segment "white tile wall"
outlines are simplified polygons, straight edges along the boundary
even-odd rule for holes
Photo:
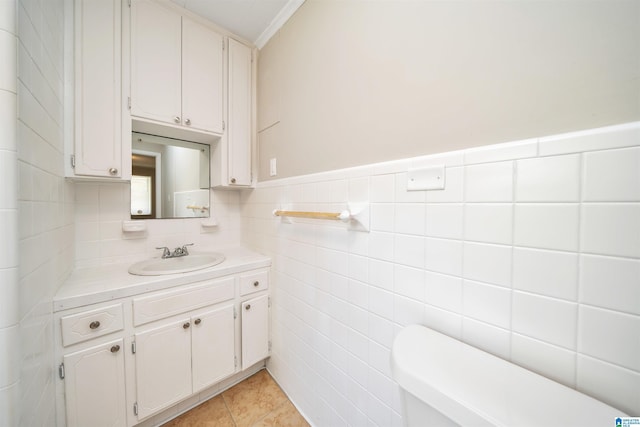
[[[579,204],[557,204],[517,204],[515,208],[514,244],[519,246],[570,251],[577,251],[579,242]]]
[[[516,202],[579,202],[580,162],[580,155],[567,155],[517,160],[517,167]]]
[[[584,154],[584,177],[583,200],[587,202],[616,201],[640,202],[640,147],[592,152]]]
[[[73,267],[73,185],[64,181],[62,148],[63,86],[62,64],[63,58],[63,1],[57,0],[44,2],[35,0],[0,1],[0,21],[6,20],[5,11],[18,16],[16,26],[18,41],[13,45],[18,64],[12,78],[17,95],[17,109],[13,114],[13,119],[18,118],[13,134],[17,149],[16,180],[7,180],[17,194],[19,217],[19,226],[15,224],[16,242],[20,243],[15,253],[19,255],[19,292],[13,296],[17,302],[17,315],[20,320],[20,345],[10,347],[22,349],[13,360],[14,367],[20,374],[18,393],[6,400],[0,396],[0,405],[11,402],[8,416],[14,420],[5,424],[5,410],[0,409],[0,425],[55,425],[54,385],[51,370],[53,360],[53,332],[51,302],[54,294]],[[3,58],[0,63],[6,64],[6,55],[0,54]]]
[[[249,245],[274,257],[274,350],[268,366],[282,386],[315,425],[401,425],[400,405],[396,387],[391,380],[387,362],[394,335],[404,324],[422,323],[584,392],[632,414],[640,413],[640,367],[637,362],[640,315],[640,200],[638,196],[638,155],[640,144],[640,122],[617,126],[415,159],[262,183],[253,192],[242,195],[243,240]],[[349,231],[318,221],[283,224],[268,213],[286,197],[291,205],[344,209],[347,200],[330,204],[328,195],[314,200],[311,192],[292,193],[291,186],[323,188],[329,184],[370,197],[372,231],[368,233]],[[439,162],[447,164],[445,191],[406,192],[406,169]],[[294,259],[322,273],[315,279],[299,277],[300,265],[289,262]],[[285,242],[303,242],[316,249],[315,256],[300,258],[300,249]],[[315,300],[303,297],[307,291],[315,291]]]
[[[163,246],[176,247],[188,243],[193,243],[201,248],[216,248],[237,245],[240,239],[239,194],[235,192],[211,191],[211,213],[220,225],[214,229],[201,226],[202,219],[176,219],[146,220],[147,231],[139,233],[123,233],[122,222],[130,219],[129,210],[129,187],[127,183],[109,183],[77,182],[75,186],[75,240],[76,246],[75,259],[77,268],[114,263],[130,262],[156,255],[158,251],[154,248]]]

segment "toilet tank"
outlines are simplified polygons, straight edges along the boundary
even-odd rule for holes
[[[627,416],[623,412],[556,382],[447,336],[420,325],[410,325],[400,331],[394,341],[391,354],[391,367],[393,377],[403,392],[403,418],[407,426],[449,425],[474,426],[533,426],[615,426],[615,418]]]

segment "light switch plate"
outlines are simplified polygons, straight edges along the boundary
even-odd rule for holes
[[[276,158],[271,158],[270,161],[270,176],[272,176],[272,177],[277,175],[277,167]]]
[[[407,174],[407,191],[433,190],[441,190],[445,188],[445,165],[437,165],[439,166],[434,166],[417,169],[410,169]]]

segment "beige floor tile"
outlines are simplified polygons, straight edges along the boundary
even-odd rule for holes
[[[164,427],[234,427],[235,424],[220,394],[176,418],[168,423],[163,425]]]
[[[247,427],[252,425],[288,400],[286,396],[271,377],[266,370],[262,370],[242,382],[222,393],[225,402],[237,426],[238,427]]]
[[[292,403],[287,400],[287,401],[254,424],[252,427],[309,427],[309,425],[296,409]]]
[[[162,427],[286,427],[309,427],[309,425],[299,413],[266,370],[262,370],[219,395],[205,402],[173,420],[163,425]]]

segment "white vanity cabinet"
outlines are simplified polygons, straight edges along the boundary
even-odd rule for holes
[[[126,426],[125,370],[123,338],[111,341],[65,355],[63,359],[65,374],[67,427],[99,426]]]
[[[65,141],[65,175],[72,178],[89,178],[127,180],[131,177],[130,159],[131,151],[128,141],[131,130],[130,123],[124,119],[126,108],[123,101],[122,56],[122,0],[91,1],[87,0],[70,0],[73,10],[73,20],[67,21],[66,51],[71,65],[64,70],[68,80],[73,76],[73,90],[66,95],[68,103],[67,116],[68,135],[73,135]]]
[[[68,427],[93,425],[114,426],[126,426],[125,364],[124,359],[124,315],[122,302],[88,309],[74,310],[57,315],[60,333],[56,337],[62,356],[62,362],[59,366],[59,376],[64,379],[66,423]]]
[[[136,379],[136,415],[142,419],[211,385],[235,372],[235,338],[234,317],[235,277],[207,281],[180,289],[165,291],[133,299],[133,321],[135,326],[144,325],[136,328],[132,349],[134,355]],[[196,310],[186,311],[195,307],[203,307]],[[178,312],[178,316],[168,317]]]
[[[137,401],[137,416],[142,419],[207,387],[233,374],[235,370],[234,308],[232,304],[184,317],[167,325],[151,329],[135,334],[135,352]]]
[[[223,131],[223,102],[224,40],[223,36],[202,23],[183,15],[172,5],[149,0],[134,0],[131,5],[131,116],[139,118],[220,135]]]
[[[189,282],[150,292],[153,287],[146,279],[141,282],[140,290],[118,298],[106,294],[97,302],[69,307],[68,303],[58,303],[54,318],[56,326],[56,350],[60,380],[56,385],[58,400],[58,426],[132,426],[199,394],[210,396],[222,390],[220,383],[231,385],[269,356],[269,324],[268,269],[262,263],[260,268],[240,270],[236,267],[229,274],[207,279],[205,274]],[[81,300],[87,292],[80,290]]]
[[[269,322],[264,322],[264,319],[269,317],[269,296],[264,292],[268,287],[268,271],[258,271],[244,274],[240,276],[240,282],[239,289],[242,301],[241,306],[242,344],[242,365],[244,369],[267,357],[270,352],[270,337]]]
[[[265,358],[269,356],[269,323],[264,321],[268,317],[269,307],[269,300],[267,295],[258,296],[242,303],[242,363],[243,369],[247,368]]]

